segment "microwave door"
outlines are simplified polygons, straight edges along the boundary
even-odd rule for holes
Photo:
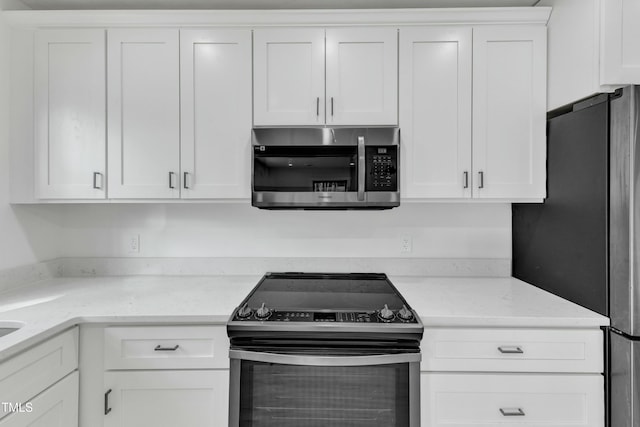
[[[349,146],[269,146],[257,147],[260,151],[254,152],[253,181],[254,197],[259,198],[261,203],[274,206],[287,205],[306,207],[340,204],[350,204],[358,201],[358,193],[361,187],[364,195],[364,184],[359,182],[359,175],[365,176],[359,169],[359,151],[357,145]]]

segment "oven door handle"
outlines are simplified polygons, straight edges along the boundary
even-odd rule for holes
[[[420,362],[421,358],[421,353],[406,353],[375,355],[357,356],[313,356],[260,352],[237,350],[230,350],[229,355],[230,359],[236,359],[270,363],[309,366],[362,366],[403,363],[416,362]]]

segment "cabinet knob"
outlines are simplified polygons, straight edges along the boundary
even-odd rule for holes
[[[112,408],[109,407],[109,396],[112,391],[112,389],[109,389],[104,395],[104,414],[106,415],[111,412]]]
[[[463,188],[465,189],[469,187],[469,175],[468,171],[464,171],[463,174]]]
[[[173,178],[175,174],[174,172],[169,172],[168,177],[169,175],[169,188],[174,190],[175,186],[173,182]]]
[[[481,171],[479,173],[478,171],[479,179],[479,183],[478,188],[480,189],[484,188],[484,173],[485,172]]]

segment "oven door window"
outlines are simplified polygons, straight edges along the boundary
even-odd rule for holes
[[[240,389],[240,427],[409,427],[409,363],[362,366],[303,366],[267,363],[243,360],[241,364]]]
[[[357,146],[315,146],[311,147],[301,146],[264,146],[254,148],[254,168],[253,181],[254,191],[265,192],[357,192]]]

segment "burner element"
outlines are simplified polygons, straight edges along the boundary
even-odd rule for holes
[[[252,313],[253,312],[251,308],[249,308],[247,303],[246,303],[238,310],[237,315],[237,317],[244,319],[250,317]]]
[[[403,305],[402,309],[399,310],[398,314],[397,314],[400,319],[405,321],[409,321],[413,319],[413,315],[411,311],[405,306],[407,305]]]
[[[383,308],[380,310],[378,314],[380,318],[384,321],[390,321],[394,318],[394,314],[392,310],[389,309],[387,304],[385,304]]]
[[[256,316],[260,319],[266,319],[271,316],[272,312],[268,307],[266,307],[264,301],[261,306],[256,312]]]

